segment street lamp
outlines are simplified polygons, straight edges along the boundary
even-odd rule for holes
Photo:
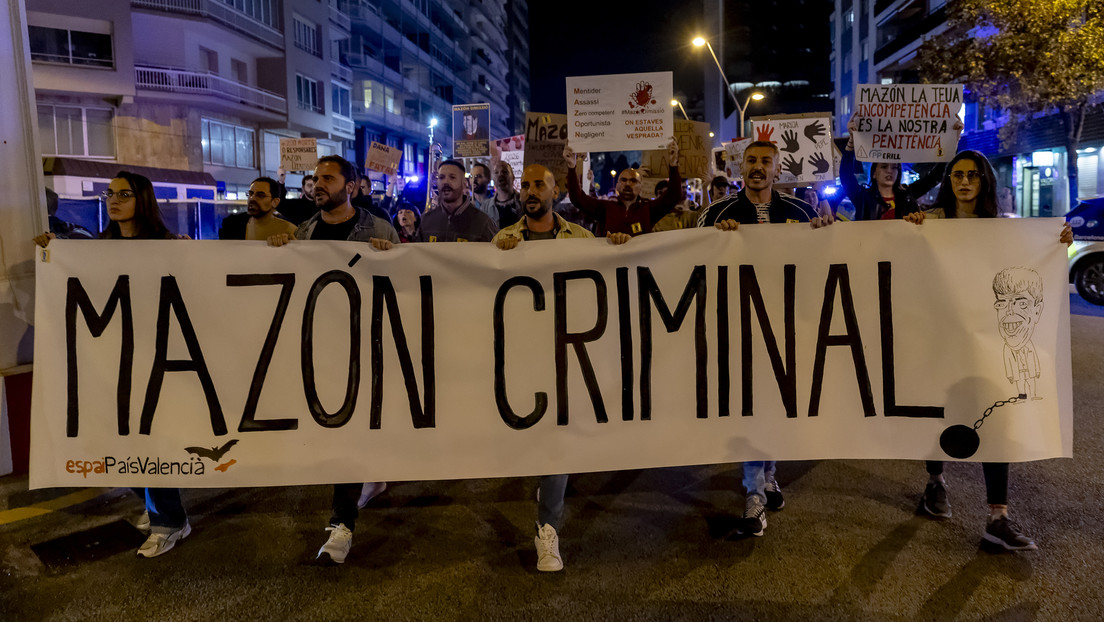
[[[686,120],[690,120],[688,116],[685,109],[679,100],[675,99],[671,99],[671,105],[677,105],[679,109],[680,109]]]
[[[692,40],[692,44],[696,47],[707,47],[717,67],[726,86],[726,89],[732,98],[735,105],[739,109],[739,103],[734,92],[732,90],[731,83],[727,78],[719,61],[713,49],[708,41],[702,37],[698,36]]]
[[[764,99],[765,96],[759,92],[752,92],[745,101],[742,107],[737,105],[739,113],[739,137],[742,138],[744,133],[744,116],[748,106],[752,100],[758,101]]]

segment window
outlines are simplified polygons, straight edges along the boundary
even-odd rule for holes
[[[33,61],[113,68],[112,38],[110,34],[103,34],[35,26],[28,26],[30,54]]]
[[[243,61],[236,59],[231,59],[231,66],[233,78],[238,82],[244,84],[248,84],[248,73],[247,64]]]
[[[414,151],[414,144],[409,142],[404,144],[403,149],[403,156],[402,163],[404,174],[409,176],[415,174]]]
[[[296,15],[293,17],[294,27],[294,40],[296,47],[316,56],[321,57],[321,50],[319,44],[319,39],[318,26]]]
[[[214,51],[200,46],[200,58],[201,68],[208,73],[219,74],[218,59],[218,54]]]
[[[333,114],[347,118],[351,118],[351,112],[350,89],[335,83],[331,83],[332,102],[331,109]]]
[[[362,84],[363,100],[363,104],[366,109],[370,110],[373,103],[373,82],[370,80],[364,80]]]
[[[841,98],[840,109],[840,115],[849,115],[851,112],[849,99],[849,95],[846,95]]]
[[[398,112],[395,105],[395,98],[394,89],[390,87],[384,87],[384,106],[387,112],[397,114]]]
[[[300,108],[304,110],[308,110],[319,113],[323,112],[320,102],[318,90],[318,82],[314,80],[298,74],[296,75],[297,89],[297,101]]]
[[[275,28],[279,29],[277,5],[277,0],[221,0],[222,3],[235,8],[252,18],[269,26]]]
[[[38,119],[43,155],[71,155],[98,158],[115,158],[115,148],[113,122],[113,110],[110,109],[39,105],[38,110]]]
[[[255,168],[254,151],[254,129],[236,126],[204,118],[201,122],[201,143],[204,163],[241,168]]]

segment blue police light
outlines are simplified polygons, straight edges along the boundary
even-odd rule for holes
[[[828,196],[834,196],[837,192],[837,188],[834,186],[829,186],[825,188],[824,187],[823,193]]]

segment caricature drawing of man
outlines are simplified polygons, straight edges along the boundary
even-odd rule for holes
[[[1036,393],[1036,381],[1040,374],[1038,356],[1031,340],[1034,329],[1040,318],[1043,308],[1043,284],[1041,278],[1034,270],[1020,267],[1005,268],[995,276],[992,285],[995,297],[994,308],[997,313],[998,330],[1005,343],[1003,354],[1005,374],[1009,382],[1015,384],[1019,394],[1034,400],[1041,399]]]

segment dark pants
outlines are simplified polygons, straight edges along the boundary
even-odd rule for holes
[[[363,484],[358,482],[350,484],[336,484],[333,488],[332,513],[330,521],[331,525],[343,524],[351,531],[355,529],[355,524],[358,514],[357,504],[359,500]]]
[[[1009,463],[997,463],[983,462],[982,466],[986,487],[987,503],[991,505],[1007,505],[1008,491]],[[927,472],[932,475],[939,475],[943,473],[943,461],[927,461]]]
[[[187,521],[187,516],[182,504],[181,493],[180,489],[162,488],[131,488],[139,497],[144,499],[145,507],[150,517],[151,526],[178,529],[182,528]]]

